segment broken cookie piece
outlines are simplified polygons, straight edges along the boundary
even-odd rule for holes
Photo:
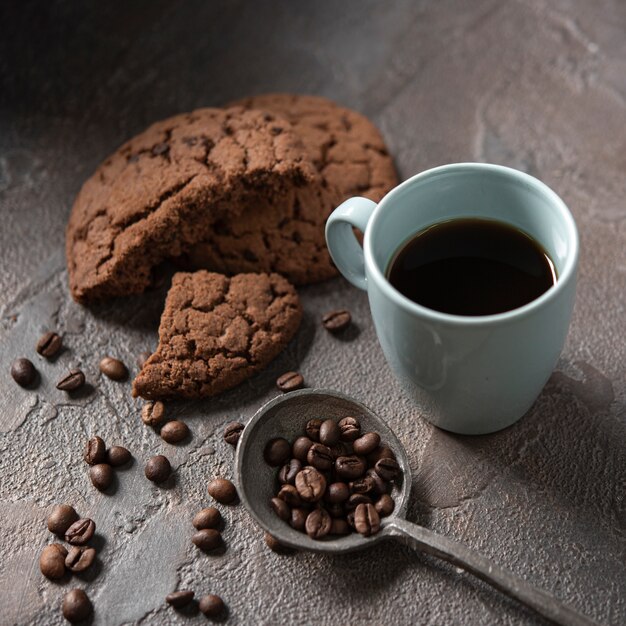
[[[194,398],[212,396],[235,386],[267,366],[284,348],[296,333],[302,317],[302,309],[295,288],[279,274],[239,274],[230,278],[220,274],[202,271],[192,273],[178,273],[174,275],[160,323],[158,348],[146,362],[133,384],[133,395],[149,399],[172,397]]]

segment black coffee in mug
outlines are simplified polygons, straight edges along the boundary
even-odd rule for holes
[[[476,218],[459,218],[433,225],[418,233],[402,246],[392,259],[387,272],[388,281],[406,297],[423,306],[445,313],[468,316],[490,315],[505,312],[527,304],[541,295],[557,281],[553,262],[545,250],[530,236],[512,226],[499,221]]]

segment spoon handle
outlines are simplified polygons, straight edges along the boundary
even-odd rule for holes
[[[430,530],[402,519],[397,518],[389,520],[385,526],[385,535],[408,538],[410,545],[420,551],[440,558],[473,574],[508,596],[517,600],[552,622],[565,626],[598,626],[596,622],[567,606],[548,593],[537,588],[460,543],[449,539]]]

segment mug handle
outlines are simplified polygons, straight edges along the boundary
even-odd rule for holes
[[[365,233],[368,222],[377,204],[371,200],[361,197],[352,197],[336,208],[327,220],[325,232],[327,245],[331,256],[338,269],[348,281],[358,288],[367,290],[367,283],[363,250],[355,236],[351,227],[355,227]]]

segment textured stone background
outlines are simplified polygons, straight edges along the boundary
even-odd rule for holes
[[[626,4],[621,0],[496,0],[417,2],[175,2],[146,0],[129,3],[5,2],[0,7],[0,431],[0,624],[59,624],[62,591],[78,580],[50,583],[39,574],[36,558],[50,538],[44,519],[51,504],[66,500],[98,523],[99,564],[77,583],[87,588],[96,608],[94,624],[201,623],[204,617],[180,617],[164,605],[164,595],[180,587],[221,594],[230,608],[229,623],[305,623],[536,624],[536,618],[467,574],[390,543],[360,554],[331,558],[305,554],[282,558],[270,552],[243,507],[221,507],[226,522],[224,555],[200,555],[190,542],[192,513],[208,503],[207,478],[232,472],[232,451],[220,439],[226,421],[247,418],[274,393],[273,380],[289,367],[301,370],[310,386],[329,386],[355,395],[387,419],[409,451],[415,484],[409,518],[468,544],[606,625],[626,623],[626,368],[625,364],[626,216]],[[62,252],[65,220],[81,183],[115,146],[154,120],[179,112],[270,89],[323,94],[362,111],[379,123],[404,178],[437,164],[465,160],[488,161],[515,166],[540,177],[562,195],[578,220],[582,243],[579,292],[570,335],[556,372],[529,414],[515,426],[491,437],[453,437],[424,423],[393,381],[375,339],[365,297],[341,279],[301,291],[307,316],[297,339],[266,372],[215,400],[171,406],[192,427],[193,440],[185,446],[171,447],[142,425],[128,383],[114,383],[98,375],[97,362],[107,352],[132,364],[138,351],[153,348],[164,291],[88,311],[70,301]],[[91,485],[80,453],[84,440],[94,433],[131,448],[137,462],[119,473],[114,495],[99,494]],[[13,357],[34,355],[35,339],[47,327],[61,329],[68,349],[53,364],[34,357],[43,378],[36,391],[21,391],[7,375]],[[345,304],[353,310],[357,329],[345,341],[326,334],[317,322],[324,310]],[[174,485],[156,489],[143,477],[143,460],[164,451],[177,469]],[[91,388],[71,401],[53,385],[71,363],[85,368]]]

